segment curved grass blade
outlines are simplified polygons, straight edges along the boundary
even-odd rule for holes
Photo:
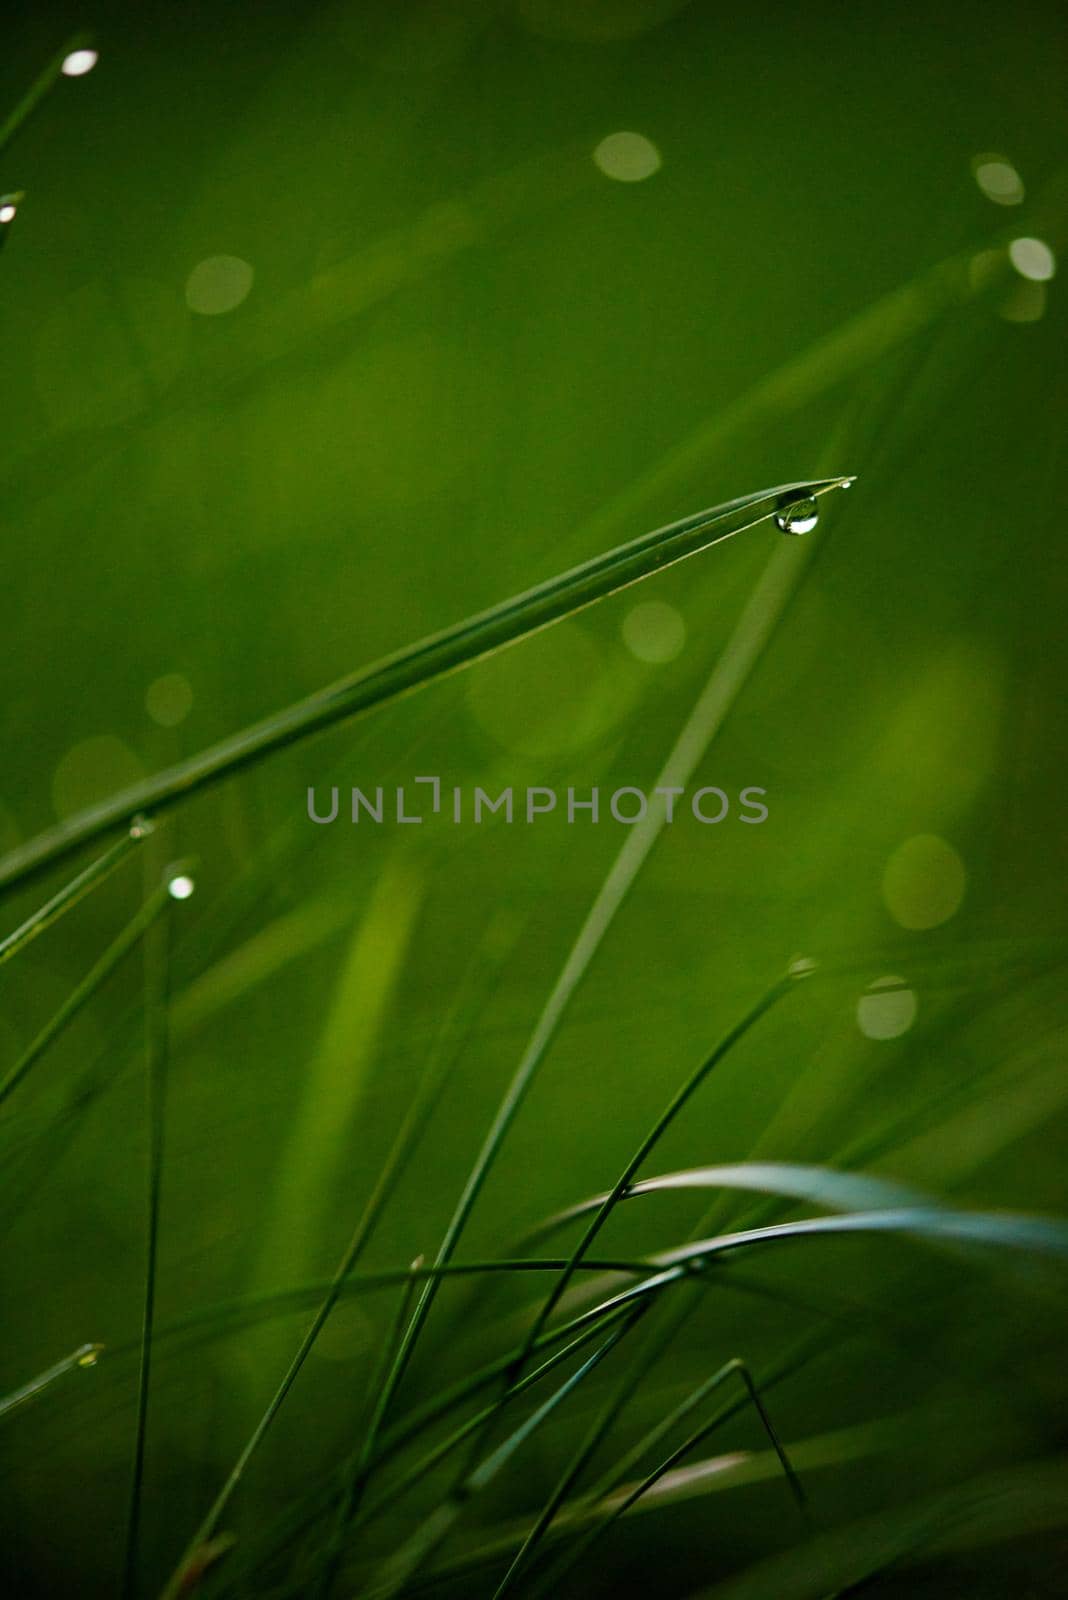
[[[135,823],[124,836],[60,890],[7,937],[0,941],[0,967],[42,933],[77,903],[112,871],[150,830],[148,823]]]
[[[538,1367],[531,1370],[504,1396],[497,1397],[419,1459],[392,1483],[374,1504],[375,1512],[402,1497],[465,1440],[480,1430],[488,1416],[499,1411],[501,1407],[533,1387],[546,1375],[568,1360],[617,1321],[633,1314],[628,1308],[586,1328],[572,1341],[553,1353]],[[456,1404],[471,1397],[500,1375],[497,1367],[477,1385],[466,1384],[455,1391]],[[342,1466],[339,1478],[341,1486],[333,1500],[336,1509],[352,1482],[352,1471],[357,1459],[355,1455]],[[315,1517],[302,1507],[283,1534],[302,1531]],[[335,1522],[332,1541],[343,1539],[347,1518],[343,1523]],[[303,1598],[308,1590],[302,1579],[298,1591]],[[343,1550],[332,1550],[338,1566]],[[256,1568],[250,1566],[249,1576]]]
[[[175,1339],[204,1327],[230,1329],[266,1316],[285,1315],[321,1298],[331,1288],[333,1278],[234,1298],[176,1317],[159,1330],[159,1337]],[[400,1287],[410,1280],[418,1282],[433,1278],[454,1278],[533,1273],[559,1273],[567,1258],[558,1257],[457,1262],[441,1266],[427,1264],[416,1270],[408,1268],[349,1274],[342,1286],[342,1295],[346,1297]],[[649,1260],[596,1258],[582,1264],[585,1271],[629,1275],[639,1279],[650,1275]],[[128,1355],[137,1351],[139,1340],[131,1340],[109,1347],[114,1355]]]
[[[831,1231],[889,1231],[951,1237],[989,1244],[1009,1244],[1026,1249],[1042,1242],[1059,1254],[1068,1254],[1068,1229],[1043,1218],[941,1212],[928,1208],[915,1207],[886,1212],[813,1219],[690,1244],[648,1259],[639,1282],[579,1313],[565,1324],[540,1334],[536,1348],[540,1350],[591,1329],[700,1271],[710,1258],[751,1244]],[[443,1390],[384,1435],[370,1464],[376,1468],[395,1456],[430,1424],[467,1399],[514,1372],[518,1350],[513,1350]],[[373,1503],[377,1512],[463,1441],[477,1434],[503,1403],[500,1398],[481,1411]],[[458,1264],[454,1267],[428,1266],[420,1271],[436,1277],[473,1271],[500,1270],[560,1270],[560,1261],[546,1262]],[[583,1266],[592,1270],[638,1273],[644,1269],[635,1262],[589,1261]],[[539,1377],[541,1369],[518,1380],[514,1392],[520,1392]],[[403,1282],[407,1272],[375,1275],[377,1281]]]
[[[668,1430],[661,1423],[613,1464],[579,1502],[568,1502],[547,1531],[547,1538],[573,1538],[586,1529],[590,1520],[603,1514],[601,1503],[611,1495]],[[374,1511],[389,1506],[453,1448],[478,1431],[493,1411],[488,1405],[460,1430],[420,1462],[373,1501]],[[794,1346],[761,1375],[761,1388],[765,1392],[803,1369],[815,1355],[827,1354],[829,1333],[821,1330],[796,1341]],[[513,1538],[500,1539],[474,1555],[459,1558],[459,1562],[417,1584],[417,1592],[443,1578],[471,1575],[489,1565],[499,1567],[501,1559],[513,1556],[523,1540],[524,1530],[518,1530]],[[316,1496],[309,1496],[278,1528],[277,1537],[268,1551],[255,1556],[241,1576],[247,1586],[264,1562],[268,1565],[292,1540],[308,1529],[322,1512],[312,1508]],[[638,1376],[630,1373],[614,1402],[619,1409],[662,1354],[662,1341],[656,1338],[640,1358]],[[790,1295],[785,1300],[779,1290],[749,1282],[735,1284],[734,1274],[717,1276],[716,1283],[729,1289],[737,1286],[747,1293],[757,1293],[776,1302],[794,1302]],[[515,1395],[532,1385],[548,1367],[567,1357],[562,1351],[516,1383]],[[741,1412],[748,1400],[741,1396],[719,1406],[715,1419],[724,1423]],[[556,1594],[552,1579],[557,1567],[555,1562],[531,1590],[531,1600],[540,1600],[540,1594]],[[853,1309],[846,1319],[848,1332],[870,1327],[870,1311],[861,1322]],[[799,1308],[825,1319],[838,1320],[822,1305],[805,1304]],[[302,1587],[288,1587],[277,1600],[295,1600],[305,1594]],[[592,1328],[568,1348],[574,1350],[601,1330]],[[820,1466],[823,1458],[814,1458],[805,1450],[806,1465]],[[560,1559],[569,1567],[568,1551]],[[798,1465],[798,1450],[790,1454]],[[694,1290],[700,1289],[700,1282],[694,1282]],[[239,1583],[237,1592],[246,1593]]]
[[[627,1460],[650,1449],[712,1392],[733,1376],[738,1376],[744,1385],[747,1400],[755,1409],[799,1509],[804,1513],[806,1502],[804,1492],[789,1456],[771,1420],[757,1386],[744,1362],[736,1358],[727,1362],[694,1389],[667,1418],[642,1439]],[[555,1585],[563,1575],[587,1555],[590,1549],[639,1499],[721,1425],[725,1418],[722,1410],[689,1435],[631,1490],[624,1493],[551,1570],[531,1591],[531,1600],[545,1593],[549,1584]],[[537,1540],[532,1533],[514,1560],[505,1581],[498,1588],[493,1600],[502,1600],[510,1587],[508,1580],[523,1564]],[[537,1531],[539,1536],[549,1524],[546,1518]],[[733,1413],[738,1407],[723,1409]]]
[[[578,1449],[571,1458],[549,1497],[519,1547],[494,1593],[493,1600],[504,1600],[504,1596],[512,1591],[532,1558],[534,1552],[575,1484],[634,1392],[629,1371],[621,1387],[612,1395],[595,1420]]]
[[[537,1351],[546,1349],[633,1301],[701,1271],[704,1262],[751,1246],[799,1237],[858,1232],[892,1232],[977,1245],[1039,1251],[1059,1257],[1068,1255],[1068,1226],[1055,1219],[1010,1213],[970,1213],[930,1207],[911,1207],[892,1210],[805,1219],[694,1242],[641,1260],[593,1258],[582,1263],[584,1272],[633,1275],[635,1286],[603,1300],[538,1336]],[[381,1461],[393,1456],[428,1425],[502,1375],[515,1362],[518,1346],[432,1397],[382,1436],[379,1454]],[[560,1272],[566,1258],[548,1258],[436,1264],[364,1275],[350,1281],[349,1288],[372,1290],[405,1284],[410,1278],[437,1278],[515,1272]],[[240,1318],[263,1307],[272,1309],[321,1290],[319,1285],[245,1298],[177,1319],[163,1331],[172,1336],[231,1315]],[[130,1346],[114,1346],[114,1355],[126,1354]]]
[[[377,1511],[399,1499],[468,1439],[479,1436],[489,1418],[498,1416],[506,1405],[538,1384],[542,1378],[562,1364],[617,1322],[634,1320],[634,1311],[629,1307],[613,1313],[585,1328],[572,1340],[550,1355],[539,1365],[528,1372],[433,1447],[402,1473],[374,1503],[373,1509]],[[346,1518],[338,1532],[343,1535]]]
[[[302,1498],[274,1524],[269,1548],[250,1555],[242,1568],[240,1581],[253,1582],[263,1562],[269,1563],[315,1522],[328,1515],[349,1481],[350,1461],[338,1473],[339,1488],[323,1487]],[[824,1299],[818,1305],[730,1269],[725,1259],[714,1277],[717,1288],[735,1289],[818,1317],[822,1323],[840,1324],[836,1337],[871,1328],[872,1308],[853,1304],[830,1311]],[[479,1411],[379,1493],[369,1498],[367,1517],[390,1506],[467,1439],[479,1434],[503,1401],[496,1399]],[[497,1381],[510,1362],[507,1355],[497,1364],[474,1374],[474,1382],[462,1380],[447,1393],[443,1406],[432,1402],[410,1434],[397,1445],[397,1454],[420,1433]],[[760,1377],[764,1391],[802,1368],[814,1355],[826,1352],[830,1335],[822,1327],[816,1335],[804,1338]],[[539,1381],[541,1377],[603,1330],[595,1322],[566,1347],[520,1378],[511,1393],[520,1394]],[[621,1408],[662,1354],[663,1342],[658,1336],[634,1364],[615,1402]],[[630,1451],[589,1490],[589,1503],[601,1500],[636,1463],[635,1451]],[[637,1263],[599,1261],[583,1264],[591,1270],[616,1270],[642,1276],[646,1270]],[[445,1268],[445,1276],[453,1276],[474,1270],[484,1275],[502,1264],[472,1263]],[[514,1271],[538,1270],[559,1271],[561,1261],[505,1263]],[[744,1408],[744,1399],[720,1407],[719,1420],[726,1421]],[[377,1288],[379,1275],[360,1275],[351,1287],[361,1290]],[[306,1592],[304,1583],[284,1590],[286,1600],[294,1600]],[[161,1333],[180,1332],[195,1319],[188,1318]],[[698,1292],[709,1287],[710,1280],[698,1278],[691,1287]],[[391,1284],[402,1283],[408,1274],[397,1272],[390,1275]],[[513,1553],[518,1541],[512,1541],[501,1554]],[[555,1335],[547,1334],[542,1347],[547,1349]],[[885,1315],[876,1328],[886,1334]],[[307,1294],[317,1293],[322,1286],[308,1286]],[[261,1302],[276,1300],[278,1295],[260,1298]]]
[[[562,1385],[470,1473],[391,1560],[384,1582],[379,1586],[372,1585],[370,1592],[375,1600],[391,1600],[440,1544],[471,1499],[487,1487],[546,1419],[584,1380],[632,1329],[646,1308],[641,1305],[622,1319],[614,1330]]]
[[[627,1188],[634,1173],[678,1114],[707,1077],[733,1047],[787,992],[797,977],[809,975],[807,968],[789,971],[768,988],[755,1004],[726,1034],[716,1047],[678,1090],[624,1168],[612,1191],[601,1202],[595,1216],[574,1248],[567,1264],[538,1311],[527,1334],[510,1381],[514,1382],[535,1342],[568,1287],[581,1260]],[[626,856],[625,847],[609,876],[608,885]],[[635,874],[646,857],[644,853],[635,858],[632,870]],[[610,920],[618,904],[609,899],[607,916]],[[576,984],[585,968],[584,964],[577,967],[574,979]],[[658,834],[652,832],[645,850],[650,849]],[[608,924],[606,920],[601,926],[601,933]]]
[[[735,1041],[786,990],[778,983],[688,1079],[640,1145],[608,1194],[600,1195],[553,1217],[533,1237],[540,1237],[593,1210],[594,1215],[531,1327],[535,1337],[560,1301],[585,1254],[620,1200],[671,1189],[754,1189],[844,1208],[857,1205],[899,1206],[917,1197],[896,1184],[824,1170],[818,1166],[795,1166],[773,1162],[699,1168],[631,1184],[630,1179],[683,1106]],[[530,1538],[537,1542],[574,1482],[574,1476],[561,1484]],[[644,1376],[644,1369],[628,1375],[617,1410],[622,1406]],[[511,1577],[526,1560],[526,1546],[507,1575]],[[653,1358],[661,1352],[657,1343]],[[752,1384],[747,1372],[743,1381]]]
[[[75,815],[8,855],[0,864],[0,889],[24,880],[141,813],[154,816],[194,794],[317,732],[396,699],[520,640],[625,587],[774,516],[799,500],[820,496],[853,481],[845,476],[781,486],[747,495],[690,516],[635,539],[443,631],[403,649],[145,781]]]
[[[499,1413],[502,1406],[537,1383],[543,1376],[619,1319],[629,1318],[648,1298],[687,1275],[689,1268],[678,1268],[650,1275],[648,1265],[631,1262],[599,1262],[600,1270],[627,1272],[640,1280],[631,1291],[615,1296],[541,1335],[534,1354],[562,1345],[541,1364],[520,1377],[377,1495],[369,1509],[377,1513],[398,1498],[459,1445],[482,1432],[488,1420]],[[370,1464],[374,1469],[396,1457],[427,1428],[508,1375],[516,1364],[517,1347],[442,1389],[383,1434]],[[559,1270],[563,1261],[548,1263],[485,1263],[421,1268],[420,1272],[443,1276],[489,1270]],[[342,1468],[342,1484],[349,1483],[354,1463],[362,1464],[362,1451]],[[396,1272],[386,1275],[373,1275],[380,1283],[385,1276],[393,1284],[406,1280],[410,1273]],[[332,1504],[338,1504],[340,1488],[331,1495]],[[168,1588],[162,1600],[181,1592]],[[308,1519],[298,1517],[298,1528]]]
[[[747,1229],[692,1242],[651,1256],[647,1263],[657,1271],[642,1284],[614,1294],[608,1285],[595,1279],[585,1288],[601,1312],[634,1296],[666,1285],[677,1272],[683,1278],[726,1256],[757,1246],[810,1237],[887,1232],[949,1245],[1006,1249],[1068,1261],[1068,1223],[1056,1218],[1016,1213],[982,1213],[925,1205],[811,1218]],[[580,1312],[568,1321],[569,1330],[579,1326],[587,1312]]]
[[[578,1263],[595,1239],[616,1205],[620,1201],[641,1164],[703,1082],[728,1053],[789,990],[795,980],[795,974],[788,973],[773,984],[747,1013],[735,1024],[674,1095],[624,1168],[612,1190],[600,1199],[594,1216],[573,1251],[568,1265],[550,1292],[534,1320],[529,1337],[532,1341],[548,1320],[570,1282]]]
[[[929,1202],[914,1189],[883,1179],[802,1164],[771,1162],[749,1162],[737,1164],[688,1169],[630,1183],[582,1202],[552,1216],[522,1240],[525,1248],[592,1211],[600,1212],[614,1196],[619,1201],[664,1191],[715,1188],[752,1191],[823,1205],[833,1210],[892,1208]]]
[[[23,1385],[0,1398],[0,1417],[5,1416],[33,1399],[57,1380],[70,1372],[95,1366],[104,1345],[97,1343],[84,1343],[67,1357],[54,1364]]]
[[[653,1256],[650,1263],[664,1269],[676,1265],[694,1265],[699,1259],[708,1260],[725,1253],[753,1246],[804,1237],[854,1233],[891,1232],[950,1242],[1011,1249],[1068,1259],[1068,1223],[1055,1218],[1016,1213],[985,1213],[926,1206],[810,1218],[744,1230],[679,1247]]]

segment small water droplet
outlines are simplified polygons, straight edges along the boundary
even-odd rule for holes
[[[69,52],[63,60],[61,70],[64,75],[70,77],[82,76],[91,71],[98,61],[98,54],[96,50],[88,47],[82,47]]]
[[[792,504],[776,515],[775,520],[779,530],[788,535],[803,535],[811,531],[818,523],[819,511],[816,499],[806,498]]]
[[[168,883],[168,892],[173,899],[183,901],[191,897],[195,889],[195,883],[190,875],[182,873],[171,878]]]
[[[801,979],[812,975],[817,969],[817,962],[809,957],[797,956],[789,963],[787,971],[789,976],[796,979]]]
[[[130,837],[137,840],[147,837],[154,831],[154,824],[151,819],[140,813],[132,821],[129,829]]]
[[[99,1344],[87,1344],[77,1353],[77,1363],[79,1367],[88,1368],[96,1365],[103,1346]]]

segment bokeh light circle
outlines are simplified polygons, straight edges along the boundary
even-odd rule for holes
[[[630,131],[620,131],[609,135],[600,141],[593,151],[593,160],[603,174],[613,180],[626,183],[641,182],[654,175],[662,165],[660,153],[656,145],[642,134]]]
[[[892,917],[903,927],[910,930],[924,930],[940,925],[953,916],[959,908],[965,891],[967,874],[959,853],[948,842],[936,835],[926,834],[912,837],[903,842],[889,859],[884,873],[883,888],[884,901]]]
[[[649,601],[634,605],[624,616],[621,627],[621,634],[626,648],[636,659],[649,664],[664,664],[677,658],[685,646],[687,634],[684,619],[674,607],[662,601]]]
[[[241,305],[251,290],[254,278],[254,268],[239,256],[219,255],[206,258],[198,263],[190,273],[185,286],[185,300],[190,309],[199,315],[212,316],[226,314]]]

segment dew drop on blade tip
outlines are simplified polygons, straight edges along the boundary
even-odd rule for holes
[[[819,510],[815,499],[807,498],[798,501],[784,509],[776,515],[775,522],[780,531],[789,535],[804,535],[811,531],[817,524],[819,517]]]

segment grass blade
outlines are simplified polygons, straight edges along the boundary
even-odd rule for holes
[[[77,903],[112,871],[150,830],[148,823],[135,823],[124,836],[60,890],[0,943],[0,967],[42,933]]]
[[[357,1491],[358,1458],[353,1456],[342,1490],[334,1520],[334,1526],[323,1552],[321,1574],[314,1593],[325,1600],[336,1576],[343,1549],[345,1531],[350,1520]],[[412,1301],[418,1280],[416,1276],[425,1259],[420,1255],[414,1261],[405,1282],[388,1338],[383,1346],[380,1361],[373,1373],[369,1392],[372,1400],[392,1365],[410,1315]]]
[[[85,48],[90,42],[89,35],[79,34],[70,39],[42,70],[10,114],[0,126],[0,152],[4,149],[26,124],[42,102],[59,81],[62,74],[63,63],[71,52]]]
[[[615,916],[653,848],[664,825],[665,809],[653,806],[631,831],[599,890],[545,1004],[461,1194],[436,1259],[439,1265],[449,1261],[497,1154],[570,1003]],[[791,589],[772,563],[751,599],[725,650],[678,737],[659,776],[656,788],[684,787],[779,619]],[[366,1446],[369,1463],[377,1435],[434,1298],[436,1285],[430,1283],[417,1305],[411,1328],[384,1389]],[[848,486],[852,479],[819,480],[828,488]]]
[[[774,516],[798,500],[816,497],[851,483],[851,478],[835,477],[766,489],[692,515],[612,550],[366,668],[96,806],[84,810],[8,855],[0,864],[0,889],[19,883],[142,813],[152,816],[291,745],[340,722],[380,706],[520,640],[613,593]]]
[[[0,1083],[0,1105],[4,1102],[25,1077],[37,1060],[91,998],[169,904],[169,889],[164,883],[151,895],[94,966],[32,1042]]]
[[[550,1414],[569,1396],[630,1331],[646,1308],[641,1306],[624,1318],[608,1337],[556,1391],[475,1468],[432,1514],[427,1521],[390,1561],[385,1583],[370,1590],[375,1600],[390,1600],[440,1544],[470,1500],[488,1486]]]
[[[787,974],[770,987],[751,1009],[735,1024],[674,1095],[624,1168],[612,1190],[601,1199],[595,1215],[572,1252],[569,1263],[553,1287],[534,1320],[529,1337],[532,1341],[548,1320],[570,1282],[578,1263],[595,1239],[616,1205],[623,1196],[640,1165],[699,1087],[739,1040],[785,995],[795,980],[793,974]]]
[[[544,1593],[548,1579],[555,1585],[627,1511],[714,1431],[725,1418],[721,1411],[696,1429],[630,1490],[617,1499],[604,1516],[589,1529],[532,1591],[531,1600]],[[794,1468],[773,1424],[755,1383],[743,1361],[732,1359],[694,1389],[667,1418],[646,1436],[632,1454],[649,1449],[712,1392],[735,1374],[744,1384],[747,1399],[754,1407],[799,1509],[804,1511],[805,1497]],[[502,1600],[507,1590],[502,1583],[493,1600]],[[511,1570],[516,1570],[521,1558],[517,1557]],[[725,1408],[733,1413],[738,1407]]]
[[[512,1591],[540,1542],[572,1489],[633,1393],[631,1375],[628,1371],[621,1387],[612,1395],[595,1420],[578,1449],[571,1458],[549,1497],[519,1547],[494,1593],[493,1600],[504,1600],[504,1596]]]
[[[168,1057],[169,919],[163,920],[144,943],[145,997],[145,1107],[149,1141],[145,1198],[145,1265],[135,1433],[122,1588],[123,1600],[131,1600],[137,1590],[143,1484],[154,1331],[160,1209],[163,1166]]]
[[[221,1489],[183,1553],[164,1592],[164,1600],[180,1593],[183,1580],[198,1552],[208,1545],[232,1496],[298,1376],[351,1275],[397,1183],[432,1114],[489,980],[508,948],[508,939],[499,921],[494,921],[470,964],[455,1004],[445,1022],[418,1088],[344,1254],[316,1312],[269,1403]],[[425,1276],[436,1275],[420,1258],[404,1273],[386,1274],[387,1281],[404,1284],[401,1318],[407,1315],[413,1286]],[[350,1509],[359,1492],[358,1461],[352,1468],[352,1482],[345,1496]],[[403,1335],[389,1341],[385,1371],[391,1368]]]
[[[67,1357],[49,1367],[32,1379],[0,1398],[0,1418],[7,1415],[35,1397],[57,1380],[70,1372],[95,1365],[104,1346],[98,1343],[86,1343],[79,1347]]]
[[[816,1166],[774,1162],[751,1162],[690,1169],[617,1186],[616,1190],[586,1200],[551,1217],[522,1241],[525,1248],[591,1211],[600,1212],[614,1195],[621,1201],[647,1194],[682,1189],[722,1188],[771,1194],[784,1198],[808,1201],[834,1210],[871,1209],[916,1204],[923,1198],[913,1189],[882,1179]]]
[[[936,1240],[1011,1249],[1068,1259],[1068,1223],[1056,1218],[1015,1213],[983,1213],[928,1206],[919,1206],[812,1218],[749,1229],[690,1244],[657,1255],[652,1260],[660,1268],[693,1263],[747,1247],[804,1237],[852,1233],[893,1232]]]

